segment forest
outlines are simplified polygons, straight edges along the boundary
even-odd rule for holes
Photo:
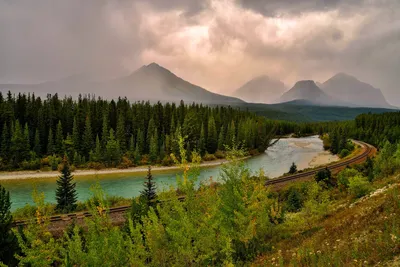
[[[193,103],[189,105],[184,104],[139,102],[131,103],[125,98],[110,101],[92,96],[80,96],[77,100],[67,97],[60,99],[57,94],[48,96],[43,100],[33,94],[22,94],[14,95],[9,92],[6,96],[0,95],[0,170],[56,170],[65,154],[75,168],[93,168],[98,169],[108,167],[126,168],[138,165],[159,164],[167,166],[173,164],[170,154],[178,152],[177,135],[186,136],[185,150],[190,151],[198,151],[205,161],[224,157],[225,146],[230,146],[233,140],[243,145],[247,153],[256,154],[265,150],[273,137],[297,132],[299,135],[312,134],[315,129],[306,124],[270,120],[247,111],[227,106],[209,107]]]

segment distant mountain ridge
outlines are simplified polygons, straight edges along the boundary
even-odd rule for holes
[[[286,86],[281,81],[273,79],[265,75],[261,75],[249,81],[239,88],[233,92],[233,96],[237,97],[246,101],[246,102],[259,103],[275,103],[279,101],[279,97],[286,91]]]
[[[280,99],[280,102],[284,103],[285,102],[289,102],[298,100],[302,100],[308,103],[311,103],[315,105],[334,105],[339,103],[335,99],[329,96],[317,86],[315,82],[311,80],[305,80],[303,81],[299,81],[288,91],[284,93]]]
[[[356,78],[350,75],[343,73],[338,73],[328,80],[321,85],[321,89],[329,95],[334,97],[343,102],[350,103],[355,106],[373,107],[384,108],[394,108],[387,101],[382,93],[379,89],[375,88],[369,84],[360,81]]]
[[[214,93],[184,80],[165,68],[155,63],[143,66],[131,74],[127,76],[104,82],[94,82],[83,78],[79,76],[72,76],[64,79],[37,84],[0,84],[0,90],[7,90],[23,92],[36,92],[45,94],[50,93],[55,93],[68,95],[85,94],[93,94],[107,98],[114,98],[125,95],[128,99],[136,101],[148,100],[153,101],[163,101],[178,102],[182,100],[186,102],[193,102],[209,104],[219,104],[242,103],[245,102],[237,98]]]

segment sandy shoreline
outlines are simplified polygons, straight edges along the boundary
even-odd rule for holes
[[[57,171],[48,171],[44,172],[40,171],[16,171],[12,172],[4,172],[0,173],[0,180],[18,180],[22,179],[45,178],[54,178],[58,177],[60,173]],[[72,173],[75,177],[84,176],[96,175],[111,174],[116,174],[127,173],[125,174],[134,173],[146,173],[148,169],[147,166],[140,166],[126,169],[116,169],[118,168],[99,170],[77,170]],[[223,159],[210,162],[205,162],[200,164],[200,167],[211,167],[220,165],[228,162],[228,160]],[[152,171],[155,172],[174,170],[178,170],[181,168],[178,166],[163,167],[161,166],[152,166]]]
[[[328,151],[324,151],[322,152],[321,152],[316,156],[309,162],[309,167],[312,168],[318,167],[332,163],[340,160],[340,158],[336,155],[334,155]]]

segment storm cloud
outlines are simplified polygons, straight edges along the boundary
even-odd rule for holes
[[[228,94],[251,78],[264,74],[280,79],[289,86],[299,79],[313,79],[322,82],[338,72],[346,72],[381,89],[391,104],[400,105],[400,95],[398,87],[400,83],[400,3],[396,0],[355,0],[351,1],[337,0],[266,0],[174,0],[170,1],[158,0],[88,0],[84,1],[72,0],[67,1],[55,0],[0,0],[0,83],[15,82],[35,82],[56,79],[74,74],[87,74],[96,78],[114,77],[132,72],[143,64],[156,62],[185,79],[215,92]]]

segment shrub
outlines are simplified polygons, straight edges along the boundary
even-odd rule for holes
[[[20,166],[24,170],[35,170],[40,169],[40,160],[38,159],[33,159],[35,160],[27,161],[23,161]]]
[[[261,154],[260,153],[257,149],[253,149],[249,151],[250,156],[253,156]]]
[[[214,155],[215,155],[216,158],[221,159],[225,158],[225,153],[223,151],[219,150],[217,150]]]
[[[161,164],[163,166],[172,166],[174,163],[173,159],[169,156],[167,155],[162,159]]]
[[[350,194],[354,196],[355,198],[359,198],[364,196],[368,194],[371,190],[371,186],[367,178],[361,175],[357,175],[355,176],[350,178],[349,181],[349,185],[348,189]]]
[[[344,149],[340,152],[339,156],[340,158],[344,158],[348,156],[349,154],[350,156],[350,151],[348,149]]]
[[[148,155],[144,155],[141,157],[140,164],[141,165],[148,165],[149,163],[149,157]]]
[[[317,172],[317,173],[315,176],[315,181],[320,184],[322,184],[326,187],[328,188],[334,186],[335,184],[335,183],[332,178],[331,171],[327,168],[326,168]]]
[[[88,168],[91,169],[100,170],[105,168],[105,165],[103,163],[95,162],[89,162],[87,165]]]
[[[340,188],[341,189],[347,189],[349,186],[349,180],[350,178],[361,174],[360,173],[358,170],[351,168],[346,168],[338,174],[338,185]]]
[[[206,153],[203,157],[203,160],[206,161],[212,161],[217,159],[215,155],[214,154],[210,154]]]
[[[133,163],[128,157],[124,156],[123,155],[121,163],[119,164],[117,168],[122,169],[126,169],[135,165]]]

